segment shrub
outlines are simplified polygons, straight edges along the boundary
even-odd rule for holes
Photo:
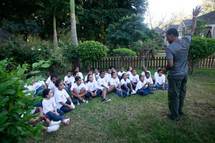
[[[24,73],[26,70],[26,65],[22,66],[18,66],[18,68],[14,70],[8,72],[6,68],[8,64],[9,63],[5,60],[1,61],[0,62],[0,96],[0,130],[1,142],[22,142],[27,138],[33,138],[38,137],[42,128],[39,126],[32,127],[29,123],[29,121],[32,117],[31,113],[30,113],[33,108],[34,102],[35,104],[35,99],[31,96],[27,96],[23,93],[24,81],[23,82]]]
[[[132,51],[131,49],[125,48],[117,48],[119,49],[114,49],[113,51],[113,55],[116,56],[136,56],[136,52]]]
[[[13,59],[14,63],[19,64],[21,64],[26,63],[31,64],[40,60],[41,59],[48,59],[50,56],[50,49],[51,49],[48,43],[43,41],[39,41],[36,43],[27,42],[22,39],[23,38],[18,37],[14,38],[14,37],[9,40],[5,42],[0,44],[0,60],[7,58]]]
[[[210,38],[197,37],[193,37],[189,52],[189,59],[191,71],[192,72],[193,67],[195,63],[196,63],[201,59],[205,58],[211,55],[215,52],[215,40]]]
[[[78,51],[80,58],[84,65],[88,65],[91,62],[96,61],[106,56],[107,56],[107,50],[106,46],[105,46],[101,43],[94,41],[87,41],[80,43],[78,47]]]

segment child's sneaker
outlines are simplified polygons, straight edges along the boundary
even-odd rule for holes
[[[60,121],[51,121],[49,125],[49,126],[53,126],[58,125],[62,122]]]
[[[103,104],[104,103],[109,102],[112,100],[108,98],[106,98],[102,99]]]
[[[88,100],[83,100],[83,103],[88,103]]]
[[[58,125],[53,125],[55,126],[51,126],[47,127],[47,131],[48,133],[57,131],[58,130],[60,126]]]
[[[70,122],[70,118],[66,118],[68,119],[64,119],[62,122],[66,125],[68,125]]]
[[[132,95],[136,94],[136,91],[133,90],[131,93]]]

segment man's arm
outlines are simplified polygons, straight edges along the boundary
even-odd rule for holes
[[[173,61],[173,54],[170,48],[168,46],[166,49],[166,53],[167,63],[166,70],[170,70],[173,66],[174,62]]]
[[[195,32],[197,23],[197,17],[200,13],[202,9],[200,6],[197,6],[194,10],[193,8],[193,13],[192,22],[192,26],[190,35],[192,36]]]

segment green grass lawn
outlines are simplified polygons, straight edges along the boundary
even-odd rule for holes
[[[69,126],[62,126],[59,131],[49,134],[44,134],[41,142],[45,142],[50,143],[57,142],[83,143],[87,142],[96,143],[118,143],[122,142],[139,143],[207,143],[215,143],[215,70],[198,70],[189,78],[188,89],[184,110],[187,115],[178,122],[171,121],[165,116],[168,112],[167,103],[167,92],[159,91],[152,95],[146,97],[134,96],[126,98],[121,98],[114,95],[115,94],[110,95],[112,102],[104,104],[100,102],[99,98],[93,100],[88,103],[78,106],[72,113],[66,114],[73,120]]]

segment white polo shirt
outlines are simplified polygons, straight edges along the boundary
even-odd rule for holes
[[[49,99],[44,98],[42,101],[43,114],[44,113],[45,114],[49,112],[53,112],[56,111],[56,104],[55,99],[56,98],[52,97]]]
[[[68,93],[67,93],[65,89],[60,90],[58,89],[57,89],[54,95],[57,107],[59,110],[63,105],[59,103],[61,102],[66,103],[68,97],[69,98],[70,97]]]

